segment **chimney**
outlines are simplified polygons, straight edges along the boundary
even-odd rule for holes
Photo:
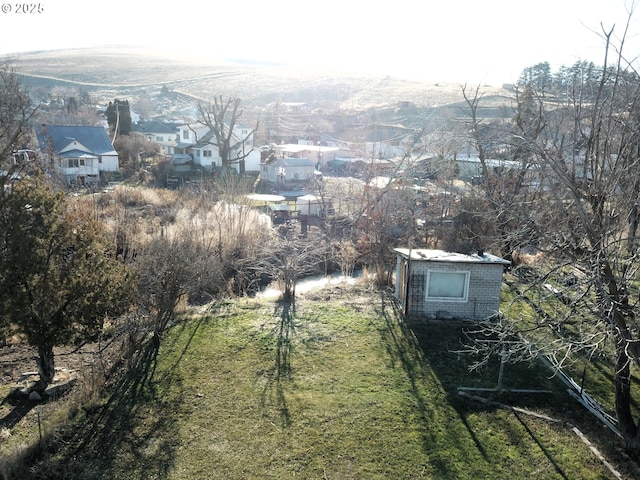
[[[484,250],[480,249],[478,249],[477,254],[478,256],[483,257],[484,257]]]

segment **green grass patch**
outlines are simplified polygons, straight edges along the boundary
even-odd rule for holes
[[[405,324],[387,297],[369,293],[359,299],[298,300],[297,305],[242,300],[225,306],[224,310],[205,317],[193,317],[172,328],[156,356],[151,351],[146,362],[98,411],[79,416],[38,470],[56,473],[40,478],[131,479],[393,479],[609,478],[608,472],[566,426],[467,399],[456,394],[459,386],[495,386],[497,371],[494,365],[479,373],[469,374],[470,359],[458,353],[463,326],[439,324]],[[557,388],[542,367],[509,366],[504,378],[510,387]],[[550,414],[568,399],[549,396],[507,398],[512,402]]]

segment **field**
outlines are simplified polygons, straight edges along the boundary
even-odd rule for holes
[[[409,101],[421,108],[435,108],[462,102],[461,85],[420,81],[396,77],[391,70],[387,76],[373,76],[335,71],[329,66],[320,65],[314,69],[295,69],[282,65],[251,64],[234,60],[181,56],[157,50],[117,47],[100,48],[59,50],[25,53],[13,59],[19,72],[27,76],[26,81],[31,85],[79,87],[91,92],[94,97],[101,102],[112,100],[117,96],[134,98],[142,93],[151,94],[166,86],[172,90],[201,99],[210,99],[216,95],[230,96],[243,99],[243,106],[261,108],[275,100],[307,102],[326,109],[362,110],[373,108],[395,107],[398,101]],[[488,103],[505,104],[508,93],[499,86],[484,85],[482,90]]]
[[[585,413],[539,365],[506,366],[505,387],[550,389],[552,394],[485,395],[486,403],[458,395],[457,387],[495,387],[497,364],[473,375],[468,370],[470,359],[459,353],[464,325],[404,323],[389,294],[363,284],[353,286],[334,286],[300,295],[294,305],[266,299],[223,302],[185,317],[171,331],[156,355],[150,351],[145,363],[115,388],[109,396],[69,413],[70,420],[58,424],[61,415],[48,415],[49,404],[43,405],[45,458],[30,453],[37,460],[30,474],[5,478],[158,479],[286,479],[290,478],[355,479],[419,478],[450,479],[597,479],[616,478],[572,430],[576,425],[625,478],[637,477],[640,472],[620,451],[620,443]],[[31,411],[31,434],[31,442],[38,439]]]

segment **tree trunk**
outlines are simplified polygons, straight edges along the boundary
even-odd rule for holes
[[[35,387],[36,390],[43,391],[51,382],[52,384],[55,374],[55,367],[53,347],[50,345],[38,346],[38,357],[37,361],[38,371],[40,379]]]
[[[632,339],[625,316],[625,312],[621,311],[620,306],[625,305],[625,296],[620,288],[611,265],[607,260],[601,264],[602,270],[600,281],[605,285],[606,295],[600,297],[602,311],[609,312],[615,347],[616,361],[614,374],[615,390],[615,410],[619,428],[625,442],[625,446],[629,454],[637,458],[640,453],[640,446],[639,431],[631,410],[632,397],[631,388],[631,368],[632,358],[630,352],[634,351]],[[597,252],[593,258],[597,258]],[[606,301],[601,297],[607,297]]]
[[[620,430],[624,440],[627,453],[635,459],[640,458],[640,437],[638,427],[631,411],[631,360],[627,352],[627,340],[623,334],[618,331],[617,346],[617,357],[615,377],[615,408]]]

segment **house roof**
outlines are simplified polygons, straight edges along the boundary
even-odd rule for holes
[[[193,158],[188,154],[174,154],[171,156],[170,163],[173,165],[184,165],[193,163]]]
[[[284,158],[280,158],[273,161],[270,165],[277,165],[287,167],[311,167],[315,168],[314,163],[310,159],[304,158],[300,158],[286,157]]]
[[[285,144],[276,146],[276,149],[279,151],[289,153],[297,153],[309,151],[325,153],[340,151],[341,149],[337,147],[319,146],[315,145],[303,144]]]
[[[487,263],[509,265],[511,262],[500,257],[484,252],[479,252],[471,254],[466,254],[433,249],[419,249],[397,248],[393,250],[399,255],[405,258],[409,258],[413,261],[440,262],[453,263]]]
[[[192,145],[192,148],[203,148],[207,146],[213,145],[212,140],[214,140],[214,135],[213,131],[209,130],[206,134],[201,137],[196,143]]]
[[[69,150],[64,152],[60,154],[61,157],[68,158],[94,158],[97,156],[95,155],[82,150],[72,149],[74,150]]]
[[[514,161],[510,160],[496,159],[485,159],[485,164],[489,167],[513,168],[517,168],[522,167],[522,162]],[[457,155],[456,158],[456,162],[458,163],[481,164],[481,160],[478,156],[464,155]]]
[[[144,121],[136,123],[132,125],[133,132],[146,133],[177,134],[179,124],[175,123],[168,123],[155,120],[149,121]]]
[[[100,155],[110,153],[115,154],[115,150],[104,128],[100,126],[83,126],[61,125],[46,125],[36,130],[36,136],[41,150],[46,152],[50,138],[53,149],[57,154],[75,140],[95,154]],[[64,154],[68,157],[68,152]]]

